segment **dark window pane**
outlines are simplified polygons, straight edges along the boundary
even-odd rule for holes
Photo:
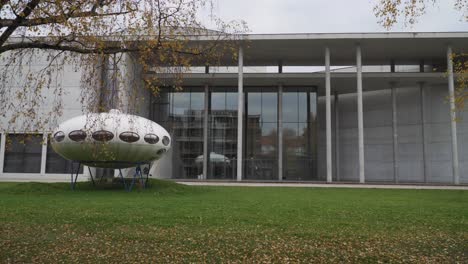
[[[103,130],[99,131],[97,131],[92,134],[92,138],[97,141],[104,142],[112,140],[114,136],[115,135],[111,132]]]
[[[317,180],[316,147],[315,121],[316,115],[316,92],[307,92],[303,90],[297,93],[297,100],[294,106],[297,110],[298,116],[298,122],[283,123],[283,180],[296,180],[300,181],[307,180]],[[283,110],[291,106],[287,105],[283,105]],[[283,101],[284,104],[291,103]]]
[[[190,108],[193,110],[203,110],[204,108],[204,93],[198,92],[196,93],[191,93],[190,104]],[[197,111],[198,113],[200,112],[198,111]]]
[[[169,137],[165,136],[164,136],[162,140],[162,143],[166,146],[168,146],[170,142],[170,141]]]
[[[209,149],[208,178],[213,179],[234,179],[236,176],[237,138],[237,93],[221,91],[220,92],[211,92],[211,108],[209,114]]]
[[[283,122],[297,122],[298,120],[298,94],[295,92],[286,92],[284,93],[283,94]]]
[[[262,129],[261,136],[261,153],[264,155],[273,157],[277,156],[277,142],[278,138],[277,129],[277,123],[263,123],[262,126],[261,131]]]
[[[248,106],[248,115],[249,117],[253,116],[257,116],[259,117],[261,116],[262,108],[262,104],[261,93],[249,93],[247,94]]]
[[[226,110],[236,110],[237,112],[238,106],[238,95],[237,93],[229,92],[231,93],[226,93]]]
[[[277,93],[269,92],[265,93],[262,93],[262,121],[265,122],[277,122],[277,112],[278,106],[277,97]]]
[[[172,150],[170,153],[172,161],[172,175],[176,178],[197,178],[201,173],[201,169],[198,164],[194,162],[196,158],[203,154],[203,121],[204,115],[205,99],[203,90],[196,87],[184,87],[181,92],[171,91],[163,91],[168,93],[168,106],[169,112],[167,113],[168,121],[159,123],[170,133],[172,140]],[[169,137],[163,140],[163,144],[171,144]],[[162,113],[152,113],[153,118],[159,115],[165,115]],[[155,100],[156,105],[164,102]],[[161,120],[164,120],[164,117],[157,117]]]
[[[56,142],[60,142],[64,140],[65,136],[65,133],[63,131],[59,131],[55,133],[53,137],[53,138]]]
[[[6,136],[7,138],[5,153],[4,166],[4,172],[19,173],[40,173],[41,166],[42,144],[42,135],[10,134]]]
[[[119,137],[120,139],[125,142],[132,143],[138,141],[140,137],[139,136],[137,133],[131,132],[124,132],[119,135]]]
[[[78,142],[84,141],[86,138],[87,137],[86,132],[85,132],[81,130],[77,130],[70,132],[69,135],[68,135],[71,140]]]
[[[309,122],[307,121],[308,111],[308,105],[307,103],[308,97],[306,92],[300,92],[296,95],[298,95],[298,101],[297,105],[298,111],[298,122]]]
[[[144,141],[150,144],[157,144],[155,143],[159,142],[159,137],[157,135],[153,134],[148,134],[144,136]]]
[[[72,172],[72,162],[62,157],[53,150],[52,146],[49,144],[47,145],[46,166],[46,173],[57,174],[68,174]],[[79,174],[83,174],[83,166],[80,166]],[[76,174],[76,171],[78,164],[74,164],[74,165],[73,169]]]

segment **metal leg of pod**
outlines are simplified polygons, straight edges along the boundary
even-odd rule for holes
[[[138,172],[138,167],[135,169],[135,173],[134,174],[130,185],[128,191],[131,191],[136,181],[137,173],[138,173],[137,170]]]
[[[150,163],[148,163],[148,170],[144,172],[146,174],[145,185],[145,189],[146,187],[147,186],[148,186],[149,177],[149,173],[151,170],[152,164]]]
[[[132,181],[129,187],[128,191],[131,191],[133,187],[136,183],[136,182],[138,178],[139,183],[141,187],[141,188],[145,188],[145,180],[144,182],[141,166],[142,165],[138,164],[135,169],[135,172],[133,176]]]
[[[137,167],[137,171],[138,175],[136,176],[139,176],[140,185],[142,189],[145,189],[146,185],[145,187],[145,180],[143,179],[143,175],[142,170],[140,166]]]
[[[99,176],[98,184],[102,184],[101,183],[104,178],[104,174],[102,174],[100,178]],[[88,166],[88,168],[89,168],[89,167]],[[96,175],[96,177],[97,177],[97,176]]]
[[[93,186],[95,186],[95,182],[91,171],[90,167],[88,167],[89,175],[90,175]]]
[[[78,166],[76,172],[73,170],[73,163],[72,161],[71,171],[72,169],[71,176],[71,189],[74,190],[75,190],[77,180],[81,164],[79,161]]]
[[[121,179],[124,186],[124,188],[127,192],[128,190],[129,192],[127,184],[125,180],[121,171],[121,169],[119,169],[119,175]]]

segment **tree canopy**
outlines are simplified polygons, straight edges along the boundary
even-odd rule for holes
[[[428,7],[440,4],[447,4],[447,0],[378,0],[374,6],[374,11],[376,16],[379,20],[380,24],[387,29],[390,29],[399,22],[404,22],[405,25],[410,26],[418,23],[418,19],[427,13]],[[463,109],[468,99],[468,53],[452,53],[452,59],[454,63],[454,71],[457,75],[456,82],[455,101],[457,109]],[[454,0],[453,4],[453,8],[461,13],[461,17],[455,18],[453,19],[460,19],[466,23],[468,22],[468,0]]]
[[[447,0],[377,0],[374,6],[374,12],[377,18],[379,18],[379,23],[386,28],[389,29],[399,22],[403,22],[407,25],[412,25],[418,22],[418,19],[427,12],[428,7],[437,5],[438,4],[447,4]],[[461,17],[464,21],[468,21],[468,0],[454,0],[454,8],[462,13]]]
[[[0,98],[1,118],[16,130],[29,131],[43,131],[62,114],[65,90],[57,78],[63,78],[66,65],[72,65],[75,71],[82,72],[81,83],[82,89],[80,98],[75,98],[82,103],[84,111],[94,112],[106,110],[103,103],[103,98],[108,101],[117,98],[116,94],[124,92],[133,97],[123,102],[113,102],[113,107],[119,107],[121,103],[137,105],[141,94],[137,89],[143,85],[156,95],[162,82],[155,78],[142,85],[141,73],[151,69],[156,71],[162,68],[173,73],[172,83],[163,83],[177,87],[182,72],[191,65],[194,60],[216,63],[216,59],[234,50],[225,39],[232,40],[238,34],[246,31],[245,23],[237,21],[225,22],[211,14],[210,19],[210,30],[200,20],[200,10],[210,8],[211,0],[67,0],[0,0],[0,56],[2,68],[0,75]],[[188,45],[190,38],[201,35],[208,35],[214,39],[209,46]],[[127,69],[117,66],[126,60],[133,60],[139,68]],[[41,57],[47,61],[45,66],[38,69],[34,61]],[[113,69],[111,79],[106,81],[102,76],[108,69]],[[43,106],[45,102],[50,106],[46,112]],[[110,85],[112,89],[101,89]],[[133,83],[128,82],[132,75]],[[127,90],[120,90],[125,86]]]

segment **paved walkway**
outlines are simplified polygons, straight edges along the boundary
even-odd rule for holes
[[[177,181],[178,183],[187,185],[196,186],[227,186],[232,187],[236,186],[245,187],[288,187],[305,188],[309,187],[316,188],[356,188],[379,189],[417,189],[440,190],[468,190],[468,185],[456,186],[434,185],[409,185],[383,184],[347,184],[333,183],[329,184],[325,183],[264,183],[242,182],[218,182],[196,181],[197,182],[189,181]]]

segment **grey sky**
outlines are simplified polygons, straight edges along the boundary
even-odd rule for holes
[[[373,13],[373,3],[377,0],[215,0],[214,13],[224,20],[246,20],[251,33],[306,33],[329,32],[370,32],[385,31],[378,23]],[[427,14],[419,20],[419,23],[411,27],[404,27],[402,23],[394,27],[391,31],[468,31],[468,23],[461,20],[463,14],[454,10],[453,5],[454,0],[440,0],[438,6],[430,7]]]

